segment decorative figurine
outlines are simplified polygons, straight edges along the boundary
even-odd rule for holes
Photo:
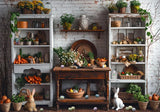
[[[80,28],[83,30],[88,30],[88,17],[87,19],[86,15],[81,15],[80,18],[80,22],[79,20],[80,24]]]
[[[113,88],[114,96],[113,103],[114,107],[113,105],[112,109],[115,109],[115,107],[117,112],[119,109],[123,109],[125,105],[124,105],[122,100],[118,97],[119,89],[120,88],[115,89],[117,88]]]

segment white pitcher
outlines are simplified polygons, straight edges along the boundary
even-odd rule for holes
[[[80,18],[79,22],[80,24],[80,28],[83,30],[88,30],[88,21],[89,19],[85,16],[87,15],[81,15]]]

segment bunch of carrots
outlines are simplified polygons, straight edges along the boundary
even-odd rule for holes
[[[15,59],[14,64],[24,64],[28,63],[28,61],[20,56],[19,54],[17,59]]]
[[[40,78],[42,77],[37,76],[33,75],[35,76],[27,76],[29,77],[25,76],[25,79],[28,83],[33,84],[41,84],[42,79]]]

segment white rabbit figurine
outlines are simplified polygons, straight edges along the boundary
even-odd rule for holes
[[[32,91],[32,94],[28,88],[27,90],[28,100],[26,104],[25,103],[24,108],[30,112],[35,111],[37,111],[36,105],[34,101],[35,87]]]
[[[117,111],[120,109],[124,108],[125,105],[124,105],[122,100],[118,97],[119,89],[120,88],[115,89],[117,88],[113,88],[114,95],[113,104],[114,106],[111,108],[114,109],[116,108],[116,112]]]

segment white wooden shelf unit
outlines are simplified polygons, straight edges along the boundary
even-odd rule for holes
[[[32,20],[44,21],[48,21],[48,25],[47,28],[19,28],[17,29],[21,31],[20,36],[21,34],[20,38],[24,37],[28,31],[31,32],[35,33],[39,30],[44,30],[47,36],[46,38],[48,38],[48,45],[14,45],[14,41],[15,35],[13,34],[11,45],[12,59],[12,64],[19,53],[19,49],[22,49],[22,54],[26,54],[29,53],[32,55],[35,53],[39,52],[39,51],[43,53],[48,53],[49,57],[49,62],[47,63],[26,64],[13,64],[12,77],[12,94],[16,94],[18,91],[16,87],[15,88],[16,79],[19,75],[23,74],[25,69],[32,69],[30,68],[38,69],[42,72],[41,73],[49,74],[50,78],[50,82],[49,83],[35,84],[25,84],[24,88],[28,88],[32,90],[34,88],[36,88],[36,92],[37,91],[43,88],[45,89],[46,87],[49,91],[49,95],[50,99],[49,100],[45,100],[35,101],[37,105],[44,105],[53,106],[53,90],[52,77],[53,59],[53,15],[45,14],[20,14],[19,18],[18,16],[18,21],[24,21],[22,20],[28,21],[28,25],[29,23],[31,24]]]
[[[142,88],[143,86],[144,92],[145,93],[146,93],[147,77],[147,59],[147,55],[146,50],[147,52],[146,38],[146,34],[144,24],[145,26],[145,22],[141,22],[141,26],[132,26],[134,25],[133,22],[137,21],[141,21],[140,19],[140,15],[138,14],[134,14],[128,13],[130,14],[109,14],[109,51],[109,66],[111,69],[110,76],[110,87],[109,85],[110,99],[111,97],[111,92],[112,92],[111,88],[116,86],[121,88],[128,87],[126,86],[130,83],[133,83],[140,84]],[[117,72],[118,73],[123,71],[123,69],[125,66],[126,65],[122,62],[111,62],[112,56],[112,55],[116,56],[117,54],[117,49],[121,48],[131,48],[135,49],[135,53],[138,54],[138,49],[141,48],[143,49],[144,57],[145,55],[144,62],[136,62],[134,65],[139,69],[144,72],[145,76],[141,79],[137,80],[124,80],[119,78],[117,73],[117,78],[118,79],[112,79],[112,74],[113,70],[116,70]],[[120,41],[118,35],[119,37],[119,33],[123,33],[124,35],[124,37],[129,35],[127,34],[129,33],[133,33],[133,40],[137,37],[139,36],[143,38],[145,42],[142,44],[112,44],[113,41]],[[120,20],[121,22],[121,26],[119,27],[111,27],[111,21],[115,21],[116,20]],[[125,21],[130,22],[130,26],[127,27],[125,23]]]

